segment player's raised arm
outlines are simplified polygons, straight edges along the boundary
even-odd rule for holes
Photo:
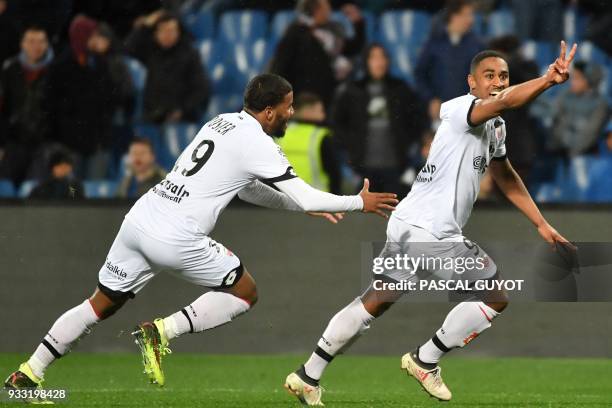
[[[501,58],[495,57],[494,52],[490,57],[486,57],[481,60],[472,63],[471,71],[468,80],[472,94],[481,99],[475,103],[470,113],[469,121],[472,126],[480,125],[490,119],[500,115],[503,111],[519,107],[531,101],[548,88],[565,82],[569,77],[570,64],[574,58],[578,45],[573,45],[568,56],[565,42],[561,40],[560,55],[549,67],[546,73],[540,77],[508,88],[509,75],[506,62]]]

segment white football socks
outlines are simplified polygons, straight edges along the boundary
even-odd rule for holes
[[[41,379],[44,378],[44,374],[46,369],[53,361],[69,352],[72,347],[81,337],[90,333],[93,326],[100,321],[88,299],[82,303],[66,312],[56,321],[34,353],[28,361],[28,363],[34,374]]]
[[[369,325],[375,318],[368,313],[359,297],[340,311],[332,318],[318,343],[315,351],[304,365],[307,376],[315,380],[319,380],[327,366],[334,356],[340,353],[347,348],[364,332],[370,327]]]
[[[165,333],[168,340],[175,338],[186,333],[195,333],[207,330],[228,323],[238,316],[246,312],[250,309],[250,304],[244,300],[233,295],[224,292],[210,291],[201,296],[192,303],[180,311],[173,314],[163,319],[165,328]]]
[[[445,353],[456,347],[463,347],[476,337],[483,331],[490,327],[493,319],[499,315],[499,313],[482,302],[462,302],[452,309],[447,316],[441,327],[432,338],[419,348],[419,358],[422,362],[427,363],[436,364]]]

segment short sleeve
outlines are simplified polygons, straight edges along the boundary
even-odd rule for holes
[[[441,121],[448,121],[451,127],[458,130],[468,130],[475,126],[470,120],[470,116],[472,109],[479,99],[471,95],[467,95],[450,100],[442,104],[440,114]]]
[[[506,136],[506,130],[505,123],[502,121],[498,122],[496,119],[495,125],[495,129],[496,147],[493,153],[492,158],[495,160],[505,160],[507,155],[505,142]]]
[[[267,136],[269,140],[263,139],[252,143],[245,156],[245,162],[248,172],[255,178],[267,184],[270,184],[291,179],[297,177],[288,160],[282,150],[280,146],[275,143],[272,139]]]

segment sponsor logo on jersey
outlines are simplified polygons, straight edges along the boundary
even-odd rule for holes
[[[473,160],[473,165],[474,169],[478,171],[479,173],[484,174],[486,170],[487,166],[486,159],[484,156],[476,156]]]
[[[176,184],[172,182],[167,179],[165,179],[152,188],[152,191],[156,194],[161,197],[177,203],[181,202],[183,198],[188,197],[190,194],[188,190],[186,189],[184,184],[180,185]]]
[[[116,276],[119,280],[123,280],[127,277],[127,273],[116,265],[113,265],[108,259],[105,265],[108,270]]]
[[[217,116],[207,123],[206,126],[219,133],[224,136],[227,132],[237,128],[234,124],[221,117]]]
[[[426,163],[421,170],[414,181],[419,182],[427,183],[432,181],[433,179],[433,175],[437,168],[435,164]]]

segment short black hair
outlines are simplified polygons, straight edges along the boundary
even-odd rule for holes
[[[68,164],[72,166],[75,165],[72,156],[66,151],[60,149],[52,153],[49,159],[48,166],[49,170],[52,170],[56,166],[62,164]]]
[[[474,6],[473,0],[447,0],[444,6],[442,15],[445,22],[449,22],[451,17],[456,14],[460,13],[464,7],[469,6]]]
[[[297,13],[305,14],[306,15],[310,17],[313,16],[314,12],[316,11],[318,6],[319,6],[320,0],[298,0],[296,5],[296,9]]]
[[[507,58],[505,54],[501,52],[493,50],[485,50],[476,54],[473,58],[470,64],[470,74],[474,74],[476,69],[480,63],[482,61],[487,58],[495,57],[496,58],[500,58],[507,62]]]
[[[294,103],[294,107],[296,111],[298,111],[303,108],[307,107],[312,106],[319,103],[323,103],[322,99],[317,95],[313,93],[307,92],[302,92],[295,97]]]
[[[32,24],[24,27],[21,31],[21,35],[20,39],[23,40],[23,39],[27,33],[31,31],[36,32],[43,32],[48,39],[48,34],[46,29],[40,25]]]
[[[130,146],[136,144],[142,144],[148,146],[152,153],[154,153],[154,148],[151,140],[145,137],[141,136],[133,136],[131,143],[130,141]]]
[[[277,74],[265,73],[256,76],[250,80],[246,87],[244,95],[244,107],[257,113],[262,111],[267,107],[273,107],[281,103],[287,94],[293,91],[291,84],[287,80]]]

